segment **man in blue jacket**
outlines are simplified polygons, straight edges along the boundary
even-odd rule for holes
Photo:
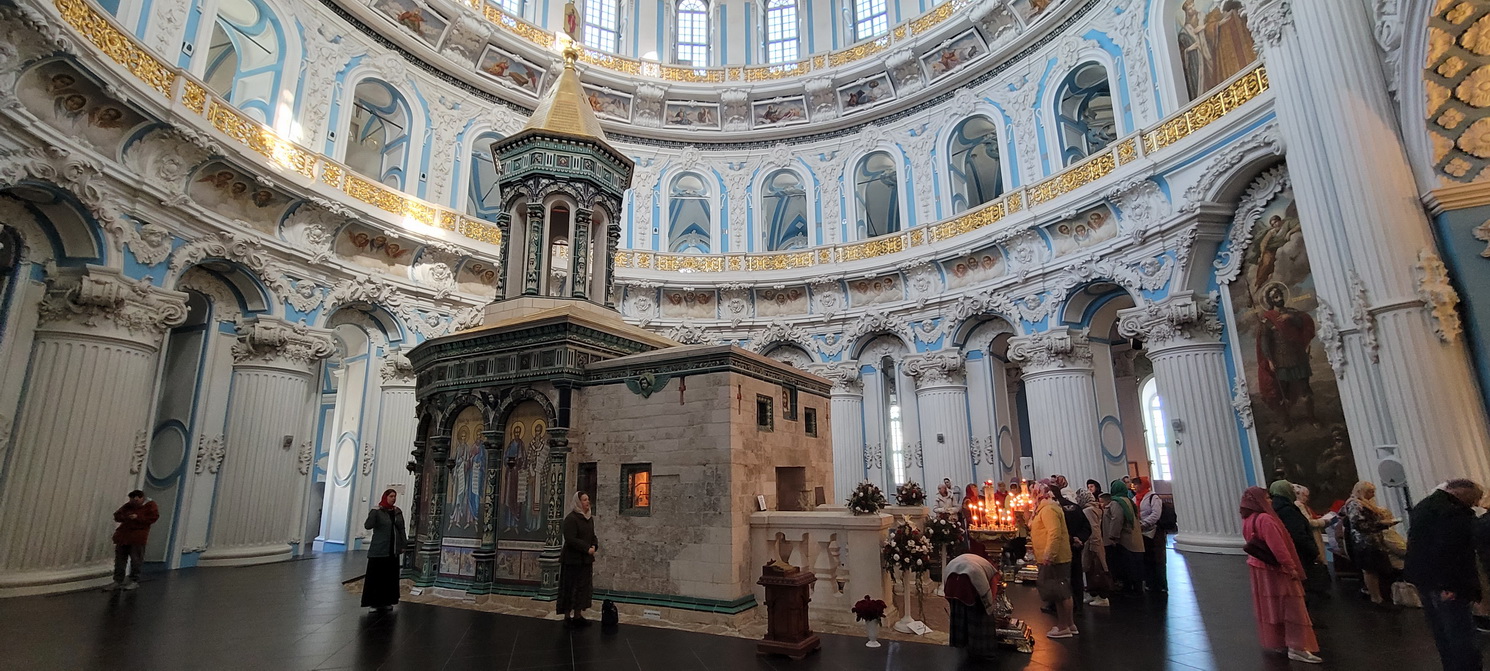
[[[1467,479],[1456,479],[1445,483],[1411,509],[1409,538],[1405,569],[1406,577],[1420,591],[1424,612],[1434,636],[1444,671],[1479,671],[1482,667],[1480,654],[1477,648],[1471,605],[1480,599],[1481,593],[1472,538],[1473,506],[1481,498],[1483,491],[1479,485]]]

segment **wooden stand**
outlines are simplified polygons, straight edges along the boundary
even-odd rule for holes
[[[768,628],[765,638],[758,642],[757,649],[758,654],[780,654],[798,661],[821,646],[819,637],[811,631],[808,613],[808,605],[811,599],[811,590],[818,577],[812,572],[800,570],[794,567],[784,571],[768,564],[757,583],[765,587]]]

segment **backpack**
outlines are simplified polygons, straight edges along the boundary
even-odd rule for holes
[[[607,628],[613,628],[618,626],[619,622],[619,612],[615,603],[608,599],[603,601],[602,606],[602,614],[601,619],[602,627]]]
[[[1178,530],[1177,522],[1177,518],[1174,506],[1171,501],[1161,499],[1162,503],[1161,513],[1156,525],[1157,529],[1163,533],[1170,533]]]

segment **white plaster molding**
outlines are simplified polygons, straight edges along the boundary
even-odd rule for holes
[[[1168,347],[1200,343],[1219,343],[1223,327],[1217,316],[1220,295],[1214,292],[1197,300],[1191,291],[1183,291],[1160,301],[1118,312],[1118,332],[1125,337],[1143,339],[1146,348],[1152,351],[1161,351]]]
[[[133,475],[138,475],[143,471],[145,462],[149,451],[149,432],[144,429],[140,429],[136,434],[131,453],[131,459],[129,469],[129,473]]]
[[[763,353],[766,348],[781,344],[791,344],[807,351],[814,349],[811,336],[800,325],[789,323],[778,318],[773,320],[764,330],[752,336],[750,349],[758,353]]]
[[[1343,378],[1347,361],[1345,357],[1342,334],[1333,309],[1323,298],[1319,298],[1315,318],[1318,325],[1317,336],[1324,348],[1326,356],[1337,378]]]
[[[313,442],[310,440],[305,440],[300,444],[297,459],[297,470],[300,474],[305,475],[309,474],[314,459]]]
[[[177,282],[175,287],[179,291],[192,291],[207,297],[212,303],[214,319],[219,322],[235,322],[242,316],[238,299],[228,287],[218,277],[198,268],[192,268],[187,270]]]
[[[704,344],[710,342],[710,335],[708,329],[686,322],[668,329],[664,334],[665,337],[685,345],[692,344]]]
[[[1222,182],[1231,177],[1238,166],[1251,157],[1261,155],[1284,156],[1284,145],[1275,120],[1269,122],[1240,140],[1226,145],[1208,160],[1205,172],[1185,191],[1180,208],[1183,212],[1192,213],[1215,195]]]
[[[360,461],[360,474],[365,477],[371,475],[373,467],[375,454],[372,445],[368,442],[363,442],[362,447]]]
[[[163,290],[153,286],[149,279],[135,280],[125,277],[116,269],[92,266],[83,274],[50,275],[47,279],[47,291],[38,308],[39,323],[44,325],[64,322],[90,328],[112,326],[153,345],[167,329],[184,323],[187,316],[186,295],[180,292]]]
[[[955,351],[944,350],[927,354],[906,357],[904,364],[906,374],[914,378],[918,389],[951,386],[961,386],[966,384],[966,372],[962,355]]]
[[[1350,296],[1352,308],[1352,317],[1363,338],[1363,344],[1371,363],[1380,363],[1380,345],[1376,330],[1375,318],[1372,313],[1367,288],[1353,267],[1349,272],[1349,280],[1351,288]]]
[[[1243,6],[1243,12],[1246,18],[1247,25],[1254,37],[1255,45],[1259,53],[1279,46],[1288,30],[1293,24],[1293,16],[1289,0],[1247,0]]]
[[[1490,243],[1490,220],[1487,220],[1475,228],[1473,232],[1474,238],[1480,241]],[[1487,244],[1486,248],[1479,253],[1482,258],[1490,258],[1490,244]]]
[[[1267,170],[1256,178],[1239,202],[1228,237],[1214,264],[1218,283],[1225,286],[1241,275],[1246,251],[1252,242],[1254,224],[1277,195],[1292,187],[1286,166],[1280,165]]]
[[[399,349],[393,349],[385,353],[379,368],[381,378],[385,386],[396,385],[413,385],[415,380],[415,374],[410,361],[404,352]]]
[[[1092,351],[1086,334],[1063,326],[1034,334],[1010,338],[1008,353],[1010,361],[1021,367],[1023,374],[1027,377],[1033,374],[1068,369],[1089,369],[1092,365]]]
[[[1414,267],[1418,282],[1417,293],[1424,302],[1428,311],[1434,322],[1434,332],[1442,342],[1451,344],[1457,342],[1462,332],[1462,324],[1457,308],[1460,298],[1450,282],[1447,269],[1438,255],[1430,249],[1421,249]]]
[[[130,251],[141,264],[147,266],[153,266],[162,262],[171,254],[173,237],[169,229],[154,223],[144,223],[138,230],[127,242]]]
[[[295,365],[301,367],[307,367],[336,353],[335,342],[329,334],[318,330],[314,331],[303,325],[261,315],[250,322],[240,322],[238,339],[231,349],[236,364],[255,362],[264,362]]]
[[[1245,375],[1237,374],[1234,380],[1232,399],[1232,404],[1238,419],[1244,428],[1251,429],[1254,425],[1254,416]]]
[[[197,451],[195,457],[194,472],[199,475],[205,472],[212,474],[218,473],[225,458],[225,436],[221,434],[214,436],[203,434],[199,437]]]
[[[832,382],[832,394],[857,394],[862,392],[863,382],[858,362],[848,360],[844,361],[815,365],[809,368],[809,371]]]

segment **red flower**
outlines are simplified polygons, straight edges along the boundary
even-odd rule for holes
[[[863,599],[859,601],[853,606],[851,610],[859,621],[877,621],[883,618],[887,607],[886,603],[882,600],[877,599],[873,599],[867,594]]]

